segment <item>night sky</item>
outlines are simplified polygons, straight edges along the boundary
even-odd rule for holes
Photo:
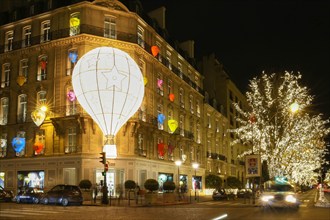
[[[302,73],[302,84],[307,86],[315,97],[313,105],[315,113],[323,113],[326,117],[330,117],[330,15],[330,1],[312,0],[255,1],[243,0],[204,0],[200,1],[190,0],[141,0],[144,10],[148,11],[162,6],[166,6],[166,27],[171,37],[179,41],[195,40],[195,57],[199,58],[203,55],[215,53],[217,57],[224,65],[229,75],[244,94],[248,88],[249,80],[265,71],[267,73],[290,71]]]

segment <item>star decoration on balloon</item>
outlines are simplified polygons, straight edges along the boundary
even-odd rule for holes
[[[116,68],[111,69],[113,70],[102,72],[102,73],[105,78],[107,82],[106,83],[106,88],[108,89],[114,86],[119,90],[121,90],[122,86],[121,85],[122,81],[128,76],[121,73],[120,74]]]

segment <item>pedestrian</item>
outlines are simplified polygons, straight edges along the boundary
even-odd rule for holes
[[[138,203],[139,196],[140,192],[140,188],[139,185],[136,185],[135,193],[136,203],[137,205]]]

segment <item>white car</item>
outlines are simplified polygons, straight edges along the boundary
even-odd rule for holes
[[[264,192],[261,194],[260,201],[263,208],[273,207],[278,208],[288,208],[299,209],[300,202],[295,191],[295,190],[294,186],[287,182],[280,183],[273,181],[269,181],[265,183],[265,185]]]

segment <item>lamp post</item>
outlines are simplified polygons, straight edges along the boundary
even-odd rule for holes
[[[176,162],[175,160],[175,163],[178,168],[178,175],[177,179],[178,187],[178,192],[180,195],[180,190],[181,192],[180,187],[180,167],[182,163],[182,161],[181,160],[177,160]]]
[[[197,181],[197,178],[196,173],[199,166],[199,164],[197,163],[193,163],[192,165],[195,171],[195,176],[194,177],[195,183]],[[194,188],[195,194],[195,201],[197,200],[197,196],[196,193],[197,195],[196,191],[197,193],[196,185],[197,184],[195,184]]]

